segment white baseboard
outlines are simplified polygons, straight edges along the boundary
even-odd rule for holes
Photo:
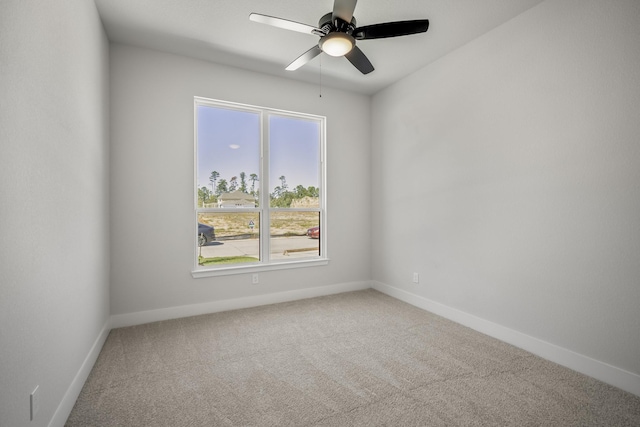
[[[158,321],[186,317],[258,306],[291,301],[371,288],[371,281],[353,282],[303,289],[232,299],[209,302],[131,313],[112,315],[110,324],[111,328],[116,328],[143,324]]]
[[[536,355],[604,382],[636,395],[640,396],[640,375],[619,368],[525,334],[467,313],[431,300],[374,280],[372,288],[400,300],[433,313],[530,352]]]
[[[110,331],[110,327],[109,320],[107,320],[82,364],[62,399],[48,425],[50,427],[63,427],[67,420],[86,381],[98,357]]]

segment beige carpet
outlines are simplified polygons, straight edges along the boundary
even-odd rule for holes
[[[173,426],[576,426],[640,426],[640,398],[537,357],[526,352],[372,290],[368,290],[268,306],[160,322],[112,330],[68,420],[66,426]]]

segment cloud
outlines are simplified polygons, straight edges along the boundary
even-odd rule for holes
[[[240,148],[240,145],[234,144],[229,145],[230,148],[235,150],[236,149]]]

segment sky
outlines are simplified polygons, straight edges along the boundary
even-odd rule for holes
[[[233,110],[217,107],[197,105],[197,182],[200,189],[203,185],[211,190],[210,175],[215,170],[220,174],[218,181],[222,178],[228,181],[235,175],[240,183],[240,172],[246,172],[247,188],[251,187],[250,176],[253,172],[262,179],[260,171],[260,115],[254,112]],[[292,190],[298,185],[319,187],[320,177],[319,165],[320,147],[320,121],[277,115],[269,115],[270,169],[269,192],[273,191],[274,187],[281,185],[280,176],[285,176],[288,187]]]

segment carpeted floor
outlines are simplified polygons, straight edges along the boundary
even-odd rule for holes
[[[640,426],[640,398],[620,390],[372,290],[368,290],[280,304],[160,322],[112,330],[68,420],[66,426],[172,426],[574,426]]]

